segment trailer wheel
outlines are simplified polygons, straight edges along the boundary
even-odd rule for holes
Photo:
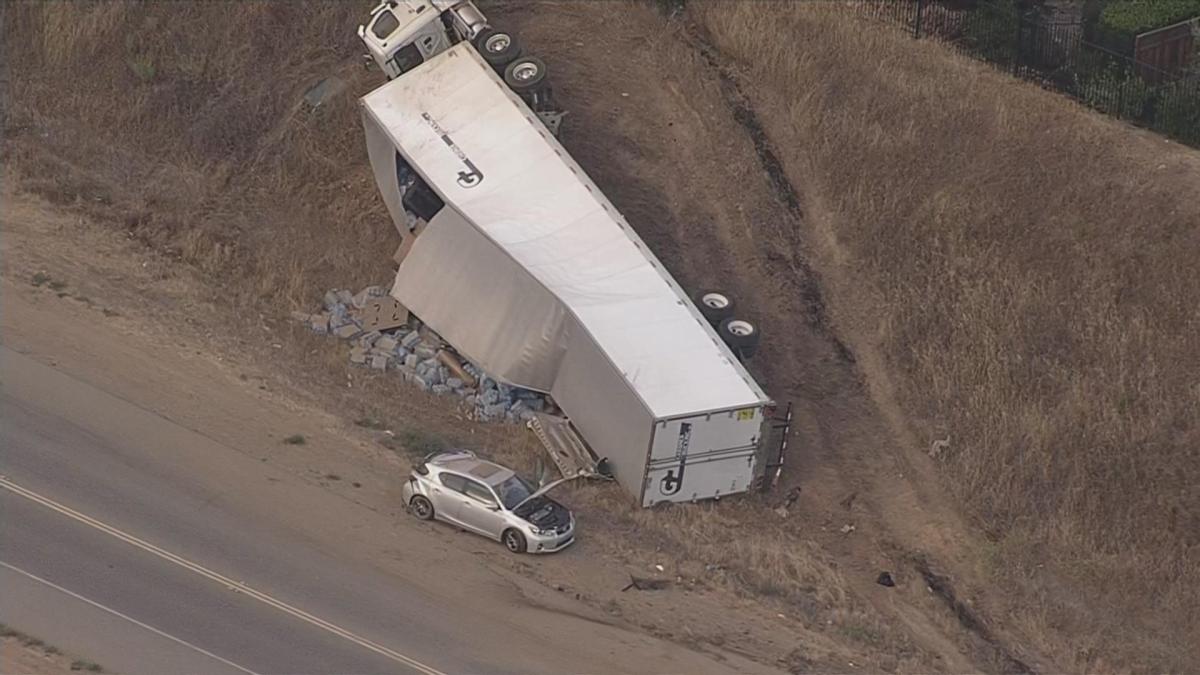
[[[511,33],[491,28],[485,28],[475,37],[474,44],[481,57],[498,72],[503,72],[506,66],[521,55],[521,48],[515,36]]]
[[[697,293],[694,297],[695,303],[702,314],[709,323],[716,327],[724,320],[732,316],[735,308],[735,302],[726,294],[720,291],[707,290]]]
[[[728,317],[721,322],[718,329],[718,333],[722,339],[738,357],[744,360],[753,356],[759,343],[760,333],[754,324],[746,320],[733,317]]]
[[[541,87],[545,81],[547,69],[545,63],[540,58],[529,56],[523,56],[511,62],[504,71],[504,81],[514,92],[523,93],[531,92]]]

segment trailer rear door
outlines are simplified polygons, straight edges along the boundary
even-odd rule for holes
[[[656,422],[642,495],[644,507],[663,501],[689,501],[723,496],[748,490],[753,480],[757,446],[763,423],[762,407],[745,408]]]

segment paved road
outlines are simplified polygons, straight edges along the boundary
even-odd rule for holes
[[[631,653],[646,652],[646,671],[722,669],[701,655],[627,631],[523,606],[471,560],[439,559],[419,530],[410,536],[412,574],[403,578],[337,546],[328,530],[352,531],[358,519],[374,516],[339,497],[9,349],[0,346],[0,475],[0,619],[72,652],[126,673],[501,672],[604,672],[629,669]],[[300,504],[327,525],[306,528],[296,522]]]

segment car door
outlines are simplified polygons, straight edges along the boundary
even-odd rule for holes
[[[464,492],[467,481],[465,477],[453,473],[443,472],[438,475],[438,480],[432,484],[430,491],[430,499],[433,504],[435,515],[439,518],[458,525],[463,526],[459,514],[462,502],[465,497]]]
[[[500,538],[505,522],[504,513],[493,491],[486,485],[478,481],[467,479],[458,514],[461,524],[466,527],[482,535],[496,539]]]

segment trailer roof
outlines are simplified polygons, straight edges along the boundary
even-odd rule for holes
[[[462,43],[362,98],[365,108],[412,164],[455,210],[523,266],[573,313],[657,419],[766,403],[768,398],[700,315],[679,286],[615,208],[550,133],[467,43]],[[477,182],[471,178],[472,169],[483,175]]]

